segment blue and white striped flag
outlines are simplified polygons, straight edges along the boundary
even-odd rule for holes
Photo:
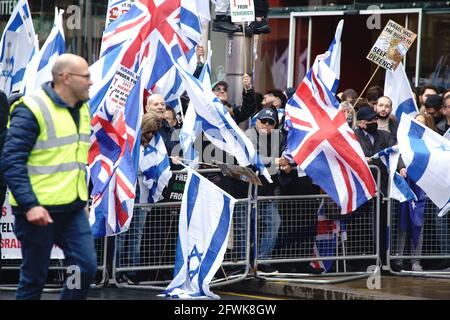
[[[418,113],[418,109],[414,100],[412,91],[402,63],[401,62],[394,72],[386,71],[384,93],[384,95],[389,97],[392,101],[392,112],[396,117],[398,121],[400,121],[402,112],[414,117]]]
[[[440,209],[447,205],[450,199],[450,142],[432,130],[405,114],[402,114],[397,134],[399,151],[406,166],[409,178],[415,182]]]
[[[339,84],[340,76],[341,52],[341,38],[344,22],[344,20],[340,20],[336,28],[335,34],[334,38],[327,51],[327,52],[322,55],[319,55],[321,62],[321,66],[318,70],[318,75],[322,80],[325,86],[335,95]],[[323,55],[325,58],[323,59]]]
[[[260,174],[262,174],[271,184],[272,181],[267,169],[262,162],[252,144],[229,114],[226,108],[214,94],[210,87],[206,88],[191,74],[174,62],[177,69],[182,77],[187,92],[191,100],[197,114],[197,118],[201,123],[202,129],[209,141],[219,148],[234,156],[241,166],[245,166],[254,165]]]
[[[174,278],[164,292],[166,296],[181,298],[220,298],[209,290],[209,284],[222,263],[226,249],[231,225],[234,207],[236,200],[217,186],[189,168],[186,184],[181,207],[175,265],[174,270]]]
[[[400,154],[399,154],[397,146],[393,146],[385,149],[379,152],[372,157],[374,159],[380,159],[387,168],[389,175],[390,194],[390,198],[396,199],[400,202],[411,201],[411,200],[418,201],[416,196],[409,186],[407,182],[396,170]]]
[[[32,21],[29,6],[27,0],[20,0],[17,4],[4,30],[0,43],[0,67],[1,71],[0,78],[0,90],[4,91],[6,95],[20,91],[26,68],[32,59],[34,55],[38,52],[39,48]]]
[[[47,39],[39,52],[33,58],[31,63],[26,69],[24,80],[22,83],[22,87],[21,92],[25,94],[37,90],[44,83],[52,80],[52,75],[51,70],[56,59],[65,52],[65,41],[62,16],[65,10],[58,10],[55,6],[55,15],[53,27]]]
[[[197,137],[201,134],[202,130],[201,126],[201,122],[198,118],[195,110],[191,102],[187,109],[186,113],[184,117],[183,125],[180,131],[180,142],[183,152],[183,157],[189,161],[190,161],[189,166],[192,168],[197,168],[199,159],[198,151],[194,147],[194,143]],[[210,41],[208,41],[208,46],[207,51],[208,53],[206,61],[200,74],[199,79],[203,86],[204,90],[207,90],[211,85],[211,67],[210,69],[212,53]]]
[[[142,173],[142,185],[141,183],[141,179],[139,179],[140,187],[140,199],[141,203],[155,203],[163,198],[162,193],[165,187],[167,186],[172,175],[169,158],[162,138],[159,133],[156,133],[146,147],[141,146],[140,150],[139,169]]]

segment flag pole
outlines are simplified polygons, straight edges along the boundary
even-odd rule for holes
[[[348,112],[347,118],[349,114],[350,115],[353,110],[354,110],[355,106],[359,100],[362,96],[365,91],[380,67],[379,64],[373,73],[371,77],[368,81],[364,88],[360,94],[360,95],[357,99],[352,106],[352,107]]]
[[[247,68],[246,51],[245,44],[246,40],[245,27],[245,23],[243,20],[242,24],[243,34],[243,44],[244,64],[244,74],[247,74]]]

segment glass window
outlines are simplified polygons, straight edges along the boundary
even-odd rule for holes
[[[443,89],[450,88],[450,72],[449,68],[450,64],[450,14],[438,13],[440,14],[425,14],[422,32],[422,38],[421,63],[419,83],[421,85],[430,83]]]
[[[258,58],[254,61],[255,75],[255,86],[257,91],[262,92],[275,88],[283,90],[286,88],[287,80],[288,55],[289,35],[289,19],[281,18],[282,19],[269,18],[269,24],[272,30],[271,33],[258,36]]]

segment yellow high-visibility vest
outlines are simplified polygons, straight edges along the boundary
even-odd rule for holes
[[[23,97],[11,107],[10,112],[21,102],[30,109],[36,118],[39,126],[40,132],[34,147],[27,161],[27,167],[31,185],[40,205],[61,205],[70,204],[78,198],[84,201],[88,200],[88,194],[86,180],[86,169],[89,145],[90,127],[90,117],[88,105],[84,103],[80,109],[79,127],[77,127],[68,109],[64,107],[58,107],[42,89],[29,96]],[[17,203],[10,192],[9,196],[10,204],[17,207]]]

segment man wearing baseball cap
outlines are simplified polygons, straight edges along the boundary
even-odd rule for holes
[[[278,183],[278,172],[283,171],[290,172],[290,168],[289,161],[281,155],[285,140],[280,130],[276,130],[278,122],[276,110],[269,108],[264,108],[258,113],[255,126],[246,131],[246,135],[252,143],[257,152],[259,157],[266,167],[273,181],[270,185],[261,175],[262,186],[258,186],[258,196],[274,196]],[[258,259],[264,260],[271,257],[271,253],[275,246],[278,238],[278,233],[281,222],[281,218],[275,201],[269,201],[260,205],[258,220],[261,222],[261,239],[258,245]],[[273,273],[277,272],[270,264],[262,263],[257,266],[259,272],[268,273]]]
[[[212,85],[212,91],[221,101],[227,108],[232,117],[235,121],[238,124],[248,119],[255,111],[256,104],[255,97],[255,93],[250,76],[248,74],[244,74],[242,80],[243,87],[242,96],[242,105],[238,106],[231,104],[228,100],[228,90],[229,86],[227,82],[223,80],[217,82]]]

